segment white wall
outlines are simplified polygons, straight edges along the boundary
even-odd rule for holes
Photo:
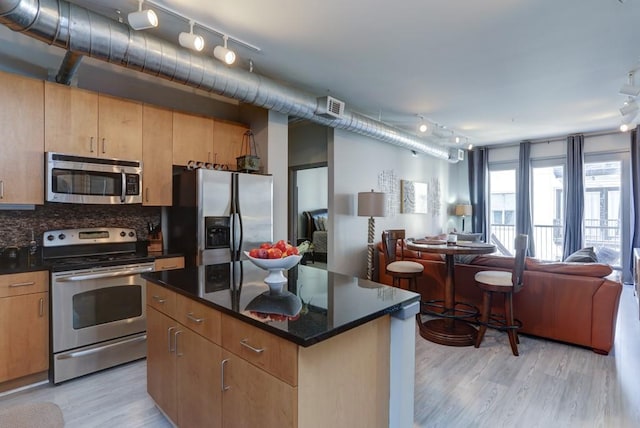
[[[399,198],[397,202],[398,212],[393,216],[376,218],[376,241],[379,241],[382,230],[386,228],[405,228],[408,237],[420,237],[442,231],[446,224],[445,195],[449,194],[449,176],[450,166],[448,162],[425,156],[414,157],[409,150],[356,134],[336,129],[329,132],[328,158],[329,162],[329,206],[328,263],[331,270],[341,273],[364,277],[366,273],[366,257],[368,218],[357,216],[357,193],[373,189],[379,191],[379,175],[384,171],[393,171],[397,180],[399,197],[399,179],[427,182],[432,178],[439,178],[442,202],[441,207],[441,216],[436,218],[423,214],[399,214]]]

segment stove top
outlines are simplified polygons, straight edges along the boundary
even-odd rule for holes
[[[53,230],[44,233],[42,253],[44,262],[50,265],[55,272],[147,262],[152,261],[153,257],[148,257],[145,244],[140,250],[135,229],[125,228],[84,228],[82,229],[73,229]]]

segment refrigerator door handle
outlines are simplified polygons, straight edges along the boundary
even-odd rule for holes
[[[232,249],[234,256],[234,260],[239,260],[240,256],[239,252],[241,248],[242,242],[242,237],[241,226],[240,215],[235,212],[232,216],[232,226],[233,240],[232,238],[233,244]]]

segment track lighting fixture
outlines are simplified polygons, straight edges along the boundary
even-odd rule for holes
[[[214,57],[223,62],[229,65],[234,64],[236,57],[235,53],[231,50],[227,48],[227,44],[228,36],[224,35],[223,36],[224,47],[219,45],[214,48]]]
[[[141,30],[158,27],[158,18],[156,14],[153,10],[149,9],[143,10],[142,5],[144,0],[138,0],[139,7],[137,12],[133,12],[128,14],[128,20],[129,26],[135,30]]]
[[[628,83],[622,86],[619,91],[621,94],[628,95],[633,97],[637,97],[640,93],[640,86],[636,86],[634,80],[634,73],[633,71],[628,73]]]
[[[193,50],[198,51],[198,52],[203,50],[205,42],[203,37],[199,35],[194,34],[193,30],[195,22],[192,19],[189,23],[190,27],[190,32],[181,32],[179,35],[179,44],[183,47]]]
[[[620,113],[624,116],[625,116],[629,115],[638,111],[639,107],[635,100],[633,98],[629,97],[629,98],[623,105],[620,109]]]

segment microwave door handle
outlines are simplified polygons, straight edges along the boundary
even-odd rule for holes
[[[126,187],[126,175],[124,171],[121,171],[122,184],[121,187],[121,195],[120,200],[121,198],[121,203],[124,203],[125,201]]]

